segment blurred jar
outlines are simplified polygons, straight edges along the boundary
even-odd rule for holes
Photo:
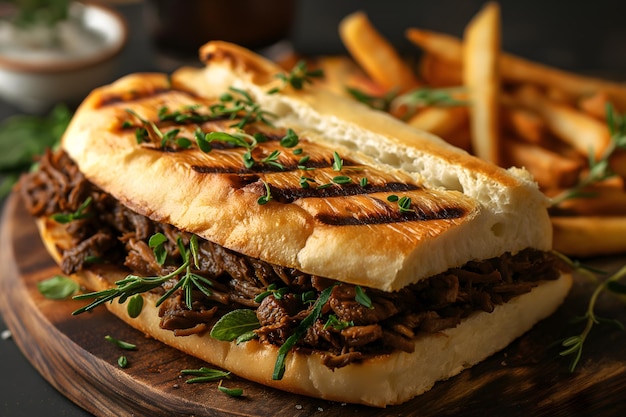
[[[251,49],[264,48],[289,37],[295,12],[296,0],[150,0],[153,15],[152,34],[156,47],[161,51],[181,58],[190,57],[197,57],[199,47],[211,40],[220,40],[232,42]]]

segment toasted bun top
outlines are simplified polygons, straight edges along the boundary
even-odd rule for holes
[[[155,220],[168,223],[246,255],[313,274],[390,291],[475,259],[482,259],[527,248],[549,249],[551,242],[551,230],[546,208],[547,202],[525,170],[504,170],[479,160],[433,136],[414,129],[388,115],[309,85],[301,91],[288,87],[275,95],[266,92],[280,84],[278,67],[261,57],[229,43],[211,42],[200,50],[207,67],[200,69],[182,68],[169,78],[162,74],[133,74],[94,91],[78,109],[62,141],[62,146],[89,179],[132,209]],[[278,139],[292,128],[300,138],[299,146],[317,168],[310,171],[297,168],[299,157],[275,140],[259,144],[251,152],[257,162],[277,149],[285,171],[260,164],[247,170],[243,164],[244,147],[217,146],[209,153],[195,147],[170,153],[157,145],[139,145],[134,133],[143,121],[155,122],[162,134],[179,126],[181,135],[192,139],[198,124],[159,121],[159,109],[180,110],[199,104],[203,109],[215,103],[232,86],[247,92],[262,109],[273,113],[272,128],[255,123],[253,128]],[[228,120],[201,123],[203,131],[233,131]],[[410,212],[401,211],[397,203],[386,200],[391,195],[411,198]],[[339,175],[349,176],[351,184],[317,188]],[[335,151],[346,163],[339,173],[331,167]],[[306,193],[300,185],[300,176],[314,179]],[[262,206],[256,201],[269,190],[274,198]],[[368,186],[359,186],[359,178],[368,178]],[[132,128],[124,127],[129,120],[135,124]]]

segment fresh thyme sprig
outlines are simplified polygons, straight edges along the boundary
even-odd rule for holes
[[[395,111],[401,108],[404,109],[403,114],[403,118],[409,118],[415,114],[419,108],[435,106],[441,107],[460,106],[466,106],[468,102],[454,97],[464,91],[464,87],[453,87],[449,88],[419,88],[398,96],[393,99],[390,104],[390,111]]]
[[[55,213],[50,216],[52,219],[58,223],[63,224],[69,223],[75,220],[84,219],[89,217],[92,213],[86,211],[89,206],[93,200],[91,196],[88,196],[85,200],[77,209],[77,210],[71,213]]]
[[[143,125],[135,130],[135,136],[138,144],[146,143],[150,143],[160,148],[165,148],[169,146],[175,145],[180,148],[185,149],[189,148],[193,143],[187,138],[178,136],[180,129],[172,129],[164,133],[154,122],[141,117],[138,113],[131,109],[126,109],[126,112],[138,119],[141,123]]]
[[[229,116],[231,119],[240,118],[240,120],[232,126],[242,129],[249,124],[257,122],[261,122],[267,125],[273,126],[269,118],[277,117],[276,115],[261,108],[260,104],[255,102],[247,91],[233,87],[229,87],[229,92],[224,94],[220,98],[220,102],[214,105],[210,106],[211,113],[216,117],[220,117]]]
[[[411,208],[412,201],[410,197],[404,196],[400,197],[396,195],[390,195],[386,198],[390,202],[396,202],[398,205],[399,211],[402,213],[414,212],[415,210]]]
[[[590,148],[588,161],[589,167],[589,171],[575,186],[560,193],[551,200],[551,206],[556,207],[566,200],[574,198],[583,198],[594,197],[593,193],[584,191],[589,186],[615,176],[615,174],[611,168],[609,161],[616,150],[626,150],[626,117],[617,113],[614,109],[611,103],[607,103],[606,110],[606,119],[609,130],[611,136],[609,144],[599,159],[594,159],[594,150]]]
[[[105,290],[77,295],[72,298],[79,300],[88,299],[95,299],[91,303],[73,312],[73,316],[88,311],[102,304],[118,299],[118,303],[123,303],[130,297],[147,292],[159,287],[166,282],[183,274],[176,284],[158,299],[156,303],[157,307],[177,290],[181,288],[184,293],[185,304],[191,310],[192,302],[192,292],[195,287],[210,297],[212,281],[191,271],[192,265],[198,268],[198,244],[196,235],[192,235],[188,249],[184,245],[180,236],[177,240],[177,245],[183,261],[179,267],[166,275],[151,277],[143,277],[131,274],[115,283],[116,287]]]
[[[378,96],[366,93],[358,89],[351,87],[347,87],[346,90],[348,94],[358,101],[365,104],[371,108],[387,112],[390,110],[392,101],[397,96],[397,92],[393,91],[385,94],[381,96]]]
[[[262,109],[259,103],[257,103],[247,91],[230,86],[228,91],[220,95],[217,103],[207,106],[208,113],[204,113],[199,111],[205,107],[199,105],[185,106],[181,110],[171,111],[166,107],[159,108],[158,116],[160,121],[173,121],[177,123],[203,123],[209,121],[222,119],[239,120],[231,126],[242,130],[246,125],[258,122],[260,122],[272,127],[271,119],[277,116],[268,111]]]
[[[288,74],[280,73],[275,76],[282,81],[282,85],[271,89],[266,94],[276,94],[287,86],[290,86],[296,90],[302,90],[305,85],[313,83],[315,79],[324,78],[324,73],[322,69],[314,69],[312,70],[308,69],[306,61],[300,60],[292,69]]]
[[[264,181],[262,181],[263,184],[265,188],[265,194],[261,196],[257,199],[257,203],[260,205],[264,205],[268,203],[269,201],[273,199],[270,187],[268,183]]]
[[[207,107],[208,112],[202,114],[199,110],[203,107],[198,105],[185,106],[180,110],[172,111],[163,105],[158,111],[158,120],[162,122],[173,121],[177,123],[203,123],[209,121],[223,119],[237,120],[231,127],[241,130],[247,125],[257,122],[272,126],[270,119],[276,117],[276,115],[261,108],[260,104],[256,103],[249,93],[242,89],[230,87],[228,91],[220,96],[218,102]],[[164,132],[152,121],[140,116],[137,112],[131,109],[125,110],[142,124],[136,129],[135,134],[138,144],[151,143],[162,148],[174,145],[183,149],[189,148],[193,143],[186,137],[179,137],[180,129],[174,129]],[[124,127],[134,126],[132,122],[124,122]],[[206,152],[199,143],[199,147]]]
[[[281,380],[285,371],[285,363],[286,357],[290,350],[295,346],[299,339],[303,337],[306,332],[322,314],[322,310],[324,306],[328,301],[335,286],[330,286],[321,292],[318,298],[313,305],[309,314],[302,320],[293,333],[284,343],[279,349],[272,377],[273,380]]]
[[[374,109],[390,112],[403,108],[403,118],[409,118],[420,108],[431,106],[462,106],[467,105],[466,101],[455,98],[455,95],[462,93],[463,87],[453,87],[451,88],[419,88],[403,94],[393,91],[387,93],[381,96],[377,96],[369,94],[354,88],[347,88],[348,93],[356,100],[365,104]]]
[[[184,375],[189,375],[194,377],[189,379],[185,381],[187,384],[209,382],[220,380],[224,378],[230,378],[230,372],[218,370],[206,367],[202,367],[198,369],[186,369],[179,371]]]
[[[583,347],[594,325],[602,323],[609,323],[618,327],[619,329],[624,330],[624,326],[619,320],[606,318],[598,316],[595,311],[597,301],[600,295],[606,291],[620,295],[626,295],[626,286],[618,281],[626,276],[626,265],[622,268],[598,284],[593,292],[584,315],[576,321],[585,321],[585,326],[583,330],[580,334],[566,338],[561,342],[561,346],[565,349],[560,352],[560,356],[573,356],[569,368],[572,373],[575,369],[582,358]],[[570,265],[580,270],[582,268],[580,264],[576,264],[569,261]]]

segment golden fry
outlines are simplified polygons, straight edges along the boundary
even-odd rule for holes
[[[519,89],[515,97],[523,105],[541,115],[549,129],[559,138],[579,151],[583,155],[588,155],[591,150],[595,158],[599,159],[609,145],[611,139],[608,127],[602,122],[568,105],[552,102],[544,96],[537,89],[529,85]]]
[[[540,116],[533,112],[523,108],[504,106],[501,110],[501,118],[504,128],[511,132],[517,137],[531,143],[540,144],[545,141],[547,133],[547,127],[544,121]]]
[[[626,252],[626,216],[553,216],[551,218],[553,229],[553,246],[555,250],[570,256],[588,257],[602,255],[618,254]]]
[[[501,44],[500,35],[500,11],[498,3],[490,2],[472,20],[465,30],[463,43],[463,79],[470,98],[470,121],[472,148],[475,154],[480,158],[497,164],[501,164],[499,132],[499,107],[500,81],[498,59]]]
[[[589,193],[587,197],[567,199],[558,205],[558,212],[563,214],[588,216],[593,215],[622,216],[626,216],[626,193],[622,188],[614,187],[599,186],[586,188],[584,193]]]
[[[545,190],[569,188],[575,185],[583,168],[582,164],[576,160],[566,158],[539,145],[515,140],[506,140],[503,147],[504,158],[509,166],[524,167],[531,173],[539,185],[541,189]]]
[[[462,72],[462,68],[460,64],[446,61],[433,54],[425,53],[420,60],[418,71],[423,80],[430,87],[436,88],[455,87],[463,84]]]
[[[394,48],[373,26],[364,12],[356,12],[347,16],[340,22],[339,29],[340,36],[345,46],[355,60],[375,82],[389,90],[396,89],[400,92],[411,90],[418,86],[417,78],[411,69]]]
[[[463,46],[461,40],[455,36],[427,30],[415,28],[410,28],[406,30],[405,35],[411,42],[422,49],[426,53],[434,55],[442,60],[456,65],[461,67],[463,62]]]
[[[596,93],[600,91],[605,92],[613,104],[621,111],[626,111],[626,86],[620,83],[587,76],[583,76],[544,65],[507,53],[502,53],[499,59],[502,80],[507,82],[528,83],[550,88],[556,88],[573,97],[580,97]],[[406,37],[414,44],[429,53],[434,54],[449,62],[459,65],[463,62],[462,41],[456,37],[432,31],[411,28],[406,31]]]
[[[364,93],[372,95],[380,95],[384,94],[385,90],[368,77],[363,71],[352,59],[347,56],[322,56],[315,59],[314,64],[316,68],[321,69],[324,73],[324,78],[316,83],[318,85],[341,95],[348,95],[347,88],[349,87],[354,88]]]
[[[461,106],[455,106],[451,107],[429,107],[422,110],[407,121],[407,123],[422,130],[432,133],[445,139],[450,134],[460,128],[468,119],[468,111],[467,107]]]
[[[604,92],[598,92],[588,96],[582,97],[578,102],[578,107],[587,114],[598,119],[602,121],[606,121],[606,111],[607,105],[609,101],[608,95]]]

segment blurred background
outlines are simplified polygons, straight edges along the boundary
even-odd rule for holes
[[[379,32],[392,42],[403,55],[418,57],[419,51],[403,37],[405,30],[411,26],[461,36],[466,25],[485,2],[476,0],[401,1],[345,0],[111,0],[99,2],[111,8],[123,19],[127,31],[122,48],[115,56],[114,65],[98,82],[109,82],[129,73],[147,71],[169,72],[182,65],[199,65],[196,49],[207,40],[222,39],[237,42],[271,56],[290,49],[303,56],[346,54],[337,30],[340,19],[352,12],[363,9]],[[626,79],[626,2],[617,0],[582,1],[578,0],[529,0],[523,1],[501,0],[503,50],[562,69],[620,80]],[[29,364],[5,331],[0,342],[0,416],[83,416],[87,415],[51,387]],[[29,115],[46,116],[50,106],[32,111],[24,108],[10,98],[0,98],[0,131],[11,117]],[[18,145],[14,135],[0,133],[0,154],[4,156]],[[13,76],[23,75],[34,70],[9,64]],[[15,2],[0,2],[0,17],[5,17]],[[2,54],[2,33],[0,29],[0,69],[8,63]],[[13,82],[11,78],[0,78],[0,90]],[[79,100],[66,103],[71,110]],[[0,317],[0,331],[7,330]]]
[[[337,27],[343,17],[357,10],[365,11],[374,26],[406,56],[418,56],[420,51],[406,39],[404,34],[407,28],[416,27],[461,36],[466,25],[485,2],[477,0],[406,1],[396,0],[377,1],[371,0],[242,0],[236,1],[204,0],[102,0],[97,2],[111,7],[122,15],[127,24],[128,38],[116,62],[116,66],[102,82],[109,82],[126,73],[141,71],[171,71],[183,64],[198,65],[196,48],[210,39],[225,39],[271,54],[271,45],[286,45],[302,55],[342,54],[346,52],[339,38]],[[559,68],[617,79],[626,71],[626,26],[623,22],[626,11],[626,2],[614,0],[581,1],[553,0],[549,2],[538,0],[517,1],[503,0],[501,4],[503,50]],[[61,4],[70,0],[13,0],[0,2],[0,18],[6,17],[8,5],[46,1]],[[0,119],[22,110],[9,100],[0,97]],[[0,29],[0,70],[4,64],[1,27]]]

